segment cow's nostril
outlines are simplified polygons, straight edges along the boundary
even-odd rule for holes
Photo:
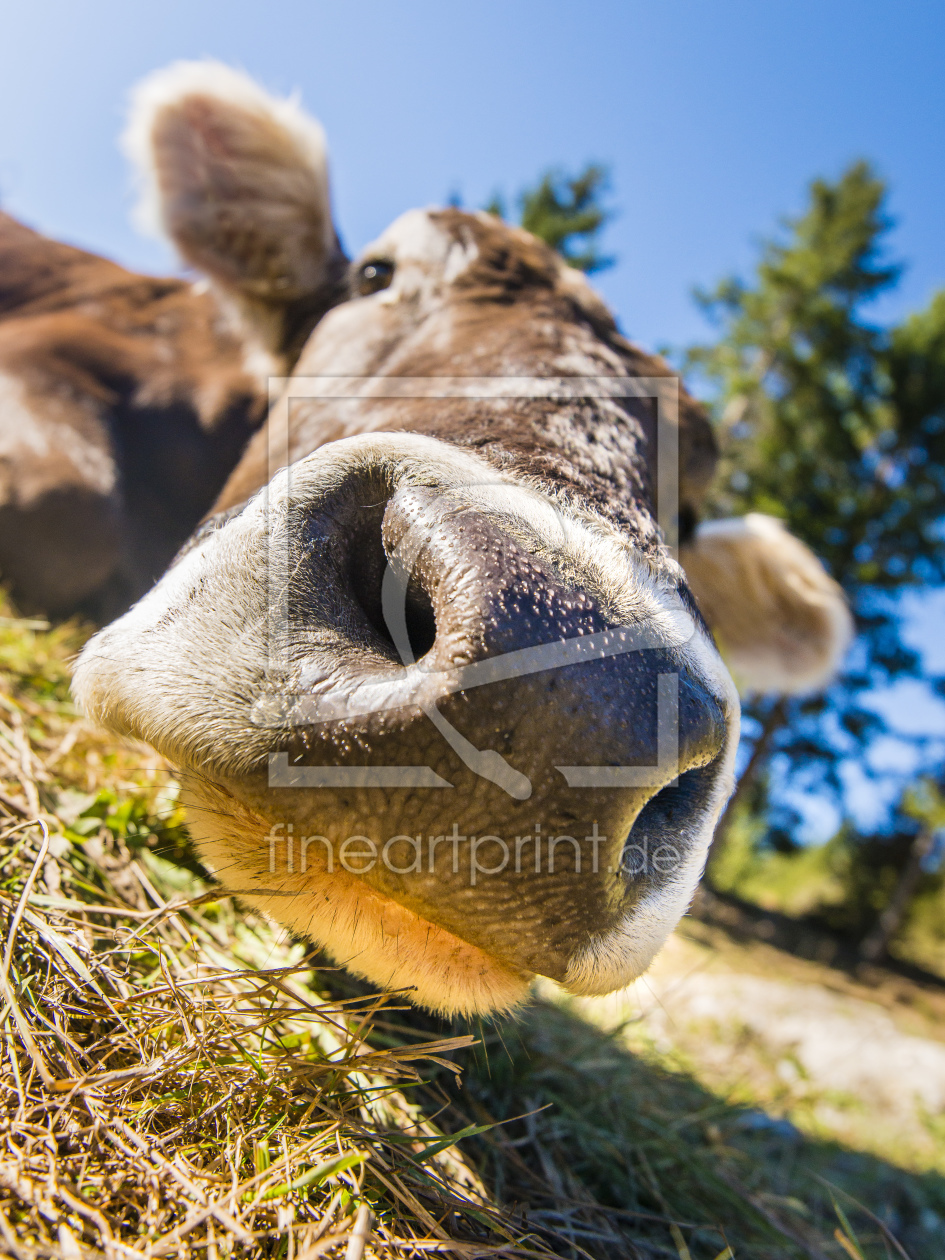
[[[413,583],[408,589],[406,597],[405,615],[407,634],[414,658],[418,660],[433,648],[435,642],[437,629],[433,605],[426,591],[418,583]]]
[[[384,550],[381,528],[385,503],[359,505],[353,519],[344,521],[341,531],[346,558],[346,574],[350,597],[377,636],[389,647],[393,647],[393,642],[385,624],[382,606],[382,582],[387,559]]]
[[[707,764],[682,772],[676,780],[659,791],[640,810],[625,841],[620,867],[625,875],[636,877],[655,868],[659,874],[667,874],[674,860],[681,860],[687,847],[686,843],[696,821],[701,819],[710,806],[715,790],[719,767],[716,759]],[[671,850],[678,841],[679,847],[675,855]]]
[[[351,595],[371,627],[383,642],[396,652],[395,637],[386,621],[382,591],[388,560],[384,545],[382,526],[386,503],[364,505],[358,510],[356,522],[351,525],[347,545],[348,558],[347,573]],[[409,583],[405,598],[404,613],[408,638],[414,659],[419,659],[433,647],[436,637],[436,620],[432,601],[415,573]]]

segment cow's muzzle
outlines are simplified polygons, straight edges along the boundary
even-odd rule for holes
[[[224,881],[379,984],[413,984],[427,1005],[469,1010],[504,1004],[537,972],[580,992],[607,992],[640,975],[689,903],[729,784],[738,713],[730,682],[706,634],[680,595],[673,565],[645,559],[611,532],[432,440],[386,435],[336,444],[296,466],[285,484],[274,483],[255,532],[236,517],[203,543],[162,622],[170,627],[217,600],[216,664],[192,719],[219,738],[186,750],[195,832]],[[194,625],[178,668],[190,678],[201,669]],[[223,568],[242,564],[242,600],[226,599]]]

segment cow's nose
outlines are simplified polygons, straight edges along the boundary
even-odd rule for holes
[[[365,476],[300,527],[301,549],[290,565],[289,609],[299,694],[282,713],[277,800],[268,795],[264,812],[329,838],[336,854],[352,836],[367,837],[380,859],[354,868],[365,884],[480,949],[521,975],[539,972],[584,991],[607,991],[642,971],[690,897],[727,784],[727,700],[700,665],[707,652],[692,650],[696,626],[677,597],[657,584],[642,560],[615,593],[615,574],[576,547],[566,520],[536,520],[492,497],[407,484],[392,492]]]
[[[558,520],[560,549],[550,548],[548,537],[529,536],[528,522],[497,520],[486,511],[425,489],[412,488],[393,497],[386,506],[382,529],[385,561],[379,600],[384,627],[406,666],[418,661],[423,672],[452,679],[451,694],[461,691],[467,726],[478,743],[517,744],[519,762],[541,773],[541,760],[556,746],[606,758],[624,754],[646,758],[645,744],[656,759],[649,777],[656,783],[664,766],[677,774],[713,761],[721,746],[726,721],[719,705],[680,655],[673,656],[673,630],[684,643],[696,627],[681,607],[668,626],[652,623],[614,625],[616,609],[602,607],[607,601],[598,576],[576,573],[566,545],[567,524]],[[529,798],[532,788],[528,776],[504,761],[495,747],[488,758],[466,756],[440,723],[440,730],[469,767],[519,800]],[[575,786],[645,779],[647,774],[609,773],[605,763],[560,771]],[[377,610],[377,561],[366,570],[368,581],[355,583],[366,604]],[[547,721],[542,731],[516,738],[528,721],[532,697]],[[614,728],[612,685],[622,696],[628,719]],[[473,692],[492,683],[504,685],[488,697]]]

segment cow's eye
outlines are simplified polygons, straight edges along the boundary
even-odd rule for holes
[[[380,259],[375,259],[364,263],[357,271],[356,280],[356,286],[358,293],[362,296],[366,296],[386,288],[391,284],[394,272],[394,266],[391,261]]]

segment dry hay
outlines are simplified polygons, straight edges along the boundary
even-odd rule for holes
[[[391,1000],[362,998],[339,1001],[320,995],[297,946],[276,940],[262,925],[239,933],[212,903],[168,904],[136,860],[104,851],[60,871],[55,895],[34,892],[38,874],[51,861],[48,825],[7,828],[3,839],[18,841],[3,867],[8,886],[0,898],[7,943],[0,968],[5,1059],[0,1074],[7,1109],[0,1182],[9,1195],[0,1228],[12,1255],[167,1256],[204,1248],[208,1257],[271,1237],[286,1241],[285,1255],[313,1257],[331,1251],[371,1210],[375,1242],[391,1255],[442,1250],[444,1214],[466,1218],[469,1240],[511,1237],[472,1173],[402,1092],[424,1061],[453,1066],[445,1056],[472,1039],[464,1037],[373,1050],[363,1039],[364,1028],[392,1011]],[[482,1247],[451,1244],[453,1252],[482,1255]],[[8,879],[14,865],[30,870],[25,882]]]

